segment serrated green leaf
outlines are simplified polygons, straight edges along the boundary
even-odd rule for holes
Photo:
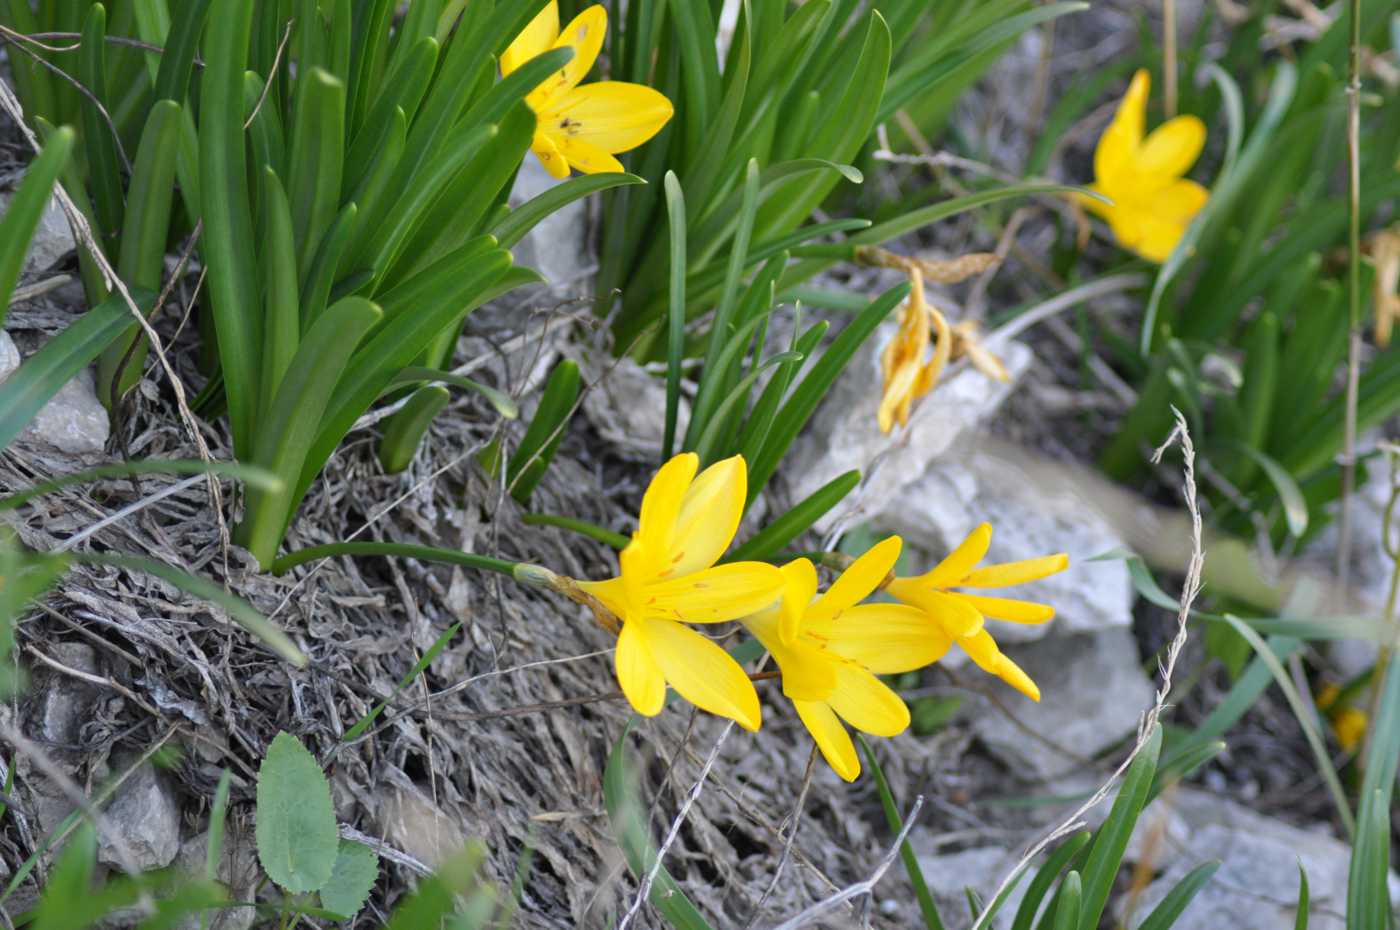
[[[257,784],[257,813],[255,834],[259,860],[267,876],[288,892],[299,894],[320,890],[331,879],[339,852],[338,831],[328,782],[316,760],[297,738],[281,731],[273,740],[259,769]]]

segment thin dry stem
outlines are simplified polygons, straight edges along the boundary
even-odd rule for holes
[[[1143,716],[1133,748],[1105,782],[1090,798],[1027,850],[988,899],[989,904],[994,903],[1017,881],[1033,860],[1052,843],[1083,826],[1085,815],[1104,800],[1147,743],[1165,708],[1177,662],[1187,640],[1188,620],[1192,605],[1199,593],[1204,565],[1203,526],[1197,499],[1195,472],[1195,451],[1185,419],[1179,410],[1173,407],[1176,426],[1165,442],[1154,452],[1153,463],[1159,462],[1166,450],[1179,441],[1183,455],[1183,494],[1191,522],[1191,551],[1179,604],[1176,633],[1161,664],[1161,682],[1152,705]],[[989,908],[984,908],[971,930],[982,930],[989,918]]]

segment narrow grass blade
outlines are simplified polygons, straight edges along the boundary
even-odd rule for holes
[[[724,561],[763,560],[772,558],[834,507],[859,485],[861,474],[858,470],[852,470],[831,480],[776,519],[771,521],[760,531],[732,552]]]
[[[383,556],[418,559],[422,561],[456,565],[472,569],[512,575],[517,564],[505,560],[463,552],[459,550],[406,544],[370,542],[347,542],[329,544],[298,550],[282,556],[275,561],[270,569],[273,574],[280,575],[301,564],[325,558],[344,556]]]
[[[1080,872],[1070,871],[1065,877],[1061,885],[1054,915],[1053,930],[1080,930],[1081,926],[1097,927],[1097,921],[1081,923],[1082,901],[1082,886]]]
[[[254,417],[259,408],[258,389],[262,342],[261,303],[255,265],[255,242],[249,201],[243,126],[243,76],[251,32],[253,0],[213,0],[209,18],[210,28],[218,31],[206,45],[205,68],[200,79],[200,197],[204,223],[203,254],[208,274],[208,295],[215,326],[235,448],[240,457],[251,458]]]
[[[1117,797],[1106,820],[1097,832],[1083,870],[1083,902],[1081,926],[1096,927],[1104,911],[1128,843],[1144,805],[1155,774],[1162,742],[1162,731],[1159,724],[1153,731],[1125,775]]]
[[[277,488],[282,482],[268,470],[257,466],[235,462],[205,462],[198,460],[133,460],[107,464],[73,473],[27,488],[23,491],[0,498],[0,512],[16,509],[31,500],[64,488],[102,480],[152,474],[178,475],[213,474],[240,479],[248,486],[269,490]]]
[[[1390,860],[1390,818],[1392,797],[1400,755],[1400,663],[1392,659],[1388,665],[1377,705],[1376,718],[1371,722],[1373,736],[1368,748],[1360,796],[1361,810],[1350,866],[1347,899],[1347,930],[1391,930],[1388,883]]]
[[[627,760],[627,739],[631,725],[630,721],[610,753],[603,777],[604,799],[614,835],[633,875],[639,879],[650,873],[657,863],[657,852],[648,831],[646,809],[640,800],[636,779]],[[657,871],[649,899],[673,930],[710,930],[710,925],[664,866]]]
[[[508,249],[513,247],[537,224],[563,207],[591,194],[617,187],[646,184],[646,180],[635,175],[623,173],[599,173],[575,177],[554,186],[506,214],[488,230],[498,241],[500,247]]]
[[[245,601],[230,594],[217,584],[152,559],[111,553],[71,553],[74,561],[118,567],[152,575],[194,596],[220,607],[248,632],[294,666],[301,668],[306,666],[307,658],[281,629]]]
[[[900,846],[900,857],[911,885],[927,930],[943,930],[944,925],[935,900],[926,883],[921,868],[910,844],[907,839]],[[857,732],[856,736],[874,779],[888,827],[897,837],[903,829],[903,822],[898,807],[879,763],[863,734]]]
[[[87,312],[54,337],[21,365],[19,369],[0,385],[0,449],[7,447],[60,389],[86,367],[126,329],[131,317],[128,306],[119,295]],[[148,311],[155,299],[148,291],[133,295],[143,313]]]
[[[1221,863],[1217,861],[1210,861],[1197,866],[1177,883],[1137,928],[1137,930],[1169,930],[1177,921],[1190,903],[1215,874]]]
[[[400,681],[389,696],[379,702],[365,715],[356,722],[342,737],[343,742],[353,742],[369,729],[388,706],[393,701],[418,678],[447,646],[463,625],[459,622],[449,627],[420,658]]]
[[[1089,832],[1080,832],[1068,838],[1050,855],[1031,881],[1023,897],[1011,926],[1011,930],[1032,930],[1032,925],[1043,901],[1065,868],[1085,851],[1092,837]]]
[[[0,324],[4,321],[13,290],[22,270],[24,260],[40,219],[49,201],[55,183],[67,164],[76,138],[72,130],[65,127],[55,131],[29,166],[0,223]]]
[[[542,479],[562,439],[570,415],[573,411],[580,391],[580,371],[575,361],[565,359],[556,366],[546,385],[531,423],[507,466],[507,486],[513,497],[523,505],[527,505],[532,493]]]
[[[550,526],[568,530],[588,537],[618,550],[623,548],[631,541],[628,536],[615,532],[580,519],[562,516],[542,514],[525,514],[521,519],[526,525]]]
[[[104,114],[110,103],[106,89],[106,13],[103,4],[93,3],[90,8],[84,25],[78,59],[78,78],[90,94],[83,97],[81,129],[88,183],[96,213],[99,237],[109,247],[115,240],[123,225],[124,205],[120,161],[109,110]]]
[[[687,225],[684,193],[675,174],[668,170],[664,179],[670,246],[670,278],[668,316],[666,404],[662,456],[663,461],[671,458],[674,448],[679,409],[682,356],[685,348],[684,329],[686,317],[685,290],[687,266],[686,229]]]

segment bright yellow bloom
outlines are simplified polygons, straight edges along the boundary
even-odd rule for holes
[[[552,0],[500,56],[503,77],[534,57],[558,47],[573,47],[575,56],[569,63],[534,89],[525,99],[538,119],[531,147],[547,171],[556,178],[568,177],[571,167],[584,173],[617,172],[624,170],[614,155],[637,147],[653,137],[673,115],[672,103],[661,93],[646,86],[624,82],[604,81],[578,86],[599,56],[608,24],[604,6],[596,4],[580,13],[561,33],[557,3]]]
[[[893,737],[909,726],[909,712],[902,699],[875,676],[919,669],[943,657],[952,642],[921,611],[904,605],[884,603],[858,604],[883,583],[899,555],[901,540],[891,536],[860,557],[818,598],[816,571],[811,562],[801,558],[782,567],[786,582],[781,603],[742,621],[779,663],[783,688],[828,763],[845,780],[854,781],[861,769],[855,747],[842,721],[870,735]]]
[[[989,523],[978,526],[950,555],[929,572],[916,577],[895,579],[885,590],[896,599],[923,611],[985,671],[995,675],[1037,702],[1041,696],[1038,688],[1025,672],[1001,651],[984,625],[985,618],[1028,624],[1045,623],[1054,617],[1054,608],[1040,603],[966,593],[955,588],[992,589],[1032,582],[1068,568],[1068,556],[1062,553],[1018,562],[975,567],[985,556],[993,533]]]
[[[616,676],[625,695],[639,713],[652,717],[662,710],[667,684],[703,710],[732,719],[751,731],[760,728],[760,708],[753,684],[736,661],[712,641],[683,624],[727,622],[763,609],[779,599],[785,582],[780,569],[765,563],[741,562],[715,566],[737,532],[746,497],[746,466],[740,455],[718,462],[697,476],[698,456],[684,452],[662,466],[644,494],[638,528],[620,555],[620,576],[603,582],[581,582],[579,586],[622,620],[615,657]]]
[[[1144,137],[1145,118],[1150,81],[1147,70],[1138,70],[1112,121],[1101,137],[1094,155],[1095,182],[1090,188],[1111,200],[1111,205],[1089,197],[1078,198],[1084,206],[1106,219],[1119,243],[1158,264],[1166,260],[1192,220],[1208,200],[1207,189],[1183,176],[1197,160],[1205,141],[1206,129],[1202,121],[1193,115],[1175,116]]]

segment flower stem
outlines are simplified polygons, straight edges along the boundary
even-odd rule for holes
[[[284,555],[273,562],[271,569],[274,574],[281,575],[298,565],[323,558],[347,555],[375,555],[413,558],[425,561],[452,564],[484,571],[492,571],[515,577],[522,564],[496,558],[449,549],[408,544],[366,541],[362,542],[343,542],[310,547]]]

